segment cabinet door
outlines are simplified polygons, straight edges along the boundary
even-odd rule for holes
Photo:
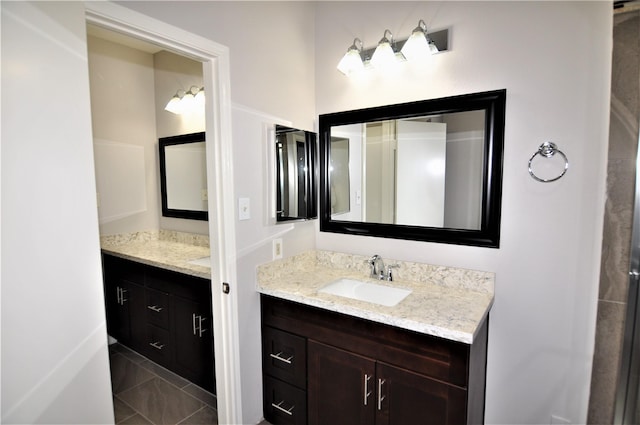
[[[402,369],[383,363],[378,361],[376,373],[376,425],[394,425],[417,424],[427,425],[462,424],[466,422],[466,415],[464,406],[466,405],[466,390]]]
[[[108,330],[110,334],[124,344],[136,348],[141,348],[139,341],[143,341],[145,336],[144,321],[144,288],[140,285],[128,281],[123,279],[119,279],[107,287],[107,297],[109,321],[109,325]]]
[[[212,392],[215,392],[214,384],[213,343],[211,310],[206,302],[200,302],[180,297],[174,297],[175,312],[174,319],[175,351],[175,367],[178,372],[193,382]]]
[[[324,425],[328,424],[337,425],[372,425],[374,420],[375,394],[374,381],[375,361],[371,359],[310,340],[308,340],[308,425]]]

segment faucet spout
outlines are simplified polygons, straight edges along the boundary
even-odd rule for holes
[[[385,267],[384,262],[381,256],[375,254],[369,259],[369,263],[371,267],[371,271],[370,278],[376,278],[382,280],[385,278]]]

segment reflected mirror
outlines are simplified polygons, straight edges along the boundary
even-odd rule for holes
[[[502,171],[502,157],[506,90],[501,90],[453,97],[321,115],[319,120],[321,151],[321,231],[491,247],[499,247]]]
[[[277,222],[316,218],[317,216],[315,157],[316,145],[316,133],[295,129],[280,125],[276,125],[276,138],[275,142],[276,156],[276,218]]]
[[[162,138],[159,139],[159,155],[161,186],[162,216],[200,220],[208,220],[208,202],[205,139],[205,132],[189,134]]]

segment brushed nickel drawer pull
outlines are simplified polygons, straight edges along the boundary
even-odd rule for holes
[[[284,403],[284,400],[276,404],[272,402],[271,405],[276,409],[290,416],[294,415],[293,414],[292,412],[295,406],[294,404],[289,410],[288,408],[288,410],[280,406]]]
[[[153,343],[149,343],[149,345],[161,351],[165,344],[161,344],[158,342],[151,342]]]
[[[368,404],[368,399],[369,397],[372,393],[372,391],[369,391],[368,386],[371,376],[365,373],[364,378],[364,405],[367,406]]]
[[[284,353],[282,351],[276,354],[271,353],[270,356],[271,357],[287,364],[292,364],[292,360],[294,357],[293,355],[287,358],[282,357],[280,356]]]
[[[382,402],[385,398],[386,397],[382,395],[382,386],[386,381],[383,379],[378,379],[378,410],[381,410],[382,404]]]
[[[156,305],[152,305],[154,306],[147,306],[147,308],[157,313],[161,312],[163,309],[163,307],[159,307]]]

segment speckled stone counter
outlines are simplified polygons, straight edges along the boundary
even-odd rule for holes
[[[257,288],[260,293],[390,325],[471,345],[480,324],[485,320],[494,300],[494,285],[495,275],[491,273],[385,259],[385,264],[396,264],[394,282],[389,282],[369,279],[368,257],[323,251],[311,251],[283,260],[279,260],[258,266],[257,275]],[[389,307],[324,293],[317,292],[325,285],[339,278],[350,278],[409,289],[413,292],[394,307]]]
[[[210,279],[210,268],[188,262],[210,256],[207,236],[160,230],[162,231],[157,232],[151,231],[101,237],[101,248],[104,253],[145,264],[193,276]]]

